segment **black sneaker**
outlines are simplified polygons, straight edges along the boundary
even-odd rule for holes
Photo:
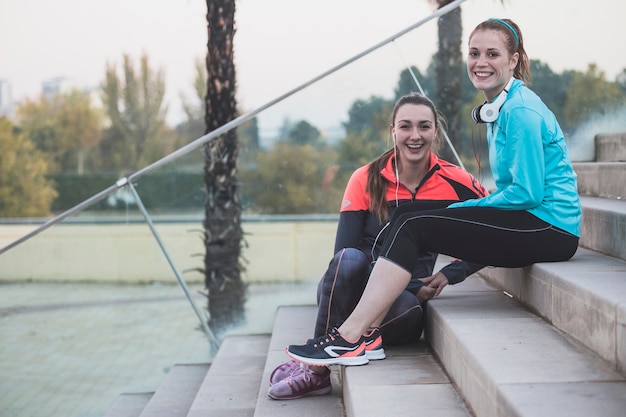
[[[368,360],[380,360],[385,359],[386,355],[382,343],[382,337],[379,328],[373,328],[363,335],[362,339],[365,343],[366,347],[365,352]]]
[[[348,342],[342,337],[336,328],[332,328],[328,334],[315,339],[310,340],[304,345],[290,345],[287,349],[287,354],[291,357],[297,360],[310,365],[363,365],[368,363],[368,359],[365,353],[365,342],[362,337],[355,343]]]

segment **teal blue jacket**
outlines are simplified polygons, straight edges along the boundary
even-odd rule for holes
[[[580,222],[582,213],[577,188],[576,174],[573,170],[563,133],[554,115],[534,92],[527,88],[521,80],[514,80],[507,97],[496,120],[487,126],[487,138],[489,149],[489,160],[497,191],[485,197],[452,204],[449,208],[475,206],[491,207],[507,210],[525,210],[548,223],[580,238]]]

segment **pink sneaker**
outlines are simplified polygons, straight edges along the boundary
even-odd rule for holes
[[[291,375],[276,383],[270,386],[268,393],[269,397],[276,400],[282,400],[295,399],[307,396],[316,395],[324,395],[332,392],[332,387],[330,379],[331,372],[328,368],[323,375],[318,374],[309,369],[305,364],[296,370]]]
[[[300,369],[302,363],[292,359],[275,368],[272,372],[269,379],[270,386],[275,384],[279,382],[288,377],[292,376],[294,372]]]

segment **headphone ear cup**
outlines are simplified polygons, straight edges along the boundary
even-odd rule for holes
[[[501,105],[504,100],[499,98],[496,102],[492,103],[486,102],[478,106],[473,109],[471,114],[473,120],[477,123],[489,123],[494,122],[497,118],[499,113],[499,109]]]
[[[473,108],[471,112],[471,116],[475,123],[483,123],[483,122],[480,117],[480,111],[483,105],[479,105],[479,106]]]
[[[472,110],[472,116],[473,120],[477,123],[491,123],[495,121],[499,115],[500,109],[504,103],[507,97],[510,88],[513,83],[514,78],[512,77],[502,91],[498,96],[495,101],[490,103],[486,101],[481,105],[476,107]]]
[[[486,104],[480,107],[480,118],[483,123],[489,123],[494,122],[497,118],[499,113],[499,109],[501,105],[500,100],[496,102]]]

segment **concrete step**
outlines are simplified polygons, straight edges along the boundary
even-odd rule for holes
[[[202,382],[210,366],[209,364],[179,364],[173,366],[162,383],[139,415],[141,417],[163,417],[186,416]]]
[[[278,309],[267,361],[256,410],[255,417],[291,416],[366,417],[374,415],[386,415],[397,417],[414,416],[417,410],[428,415],[452,417],[472,417],[440,364],[436,359],[425,340],[406,346],[386,348],[387,359],[380,361],[372,361],[367,366],[349,367],[331,367],[332,373],[333,392],[329,395],[316,397],[307,397],[292,401],[277,401],[269,399],[265,394],[269,386],[269,375],[274,368],[289,358],[285,352],[286,345],[303,342],[312,336],[317,308],[313,306],[285,306]]]
[[[269,387],[269,376],[276,367],[289,359],[285,352],[285,348],[290,344],[304,343],[313,335],[317,306],[282,306],[277,311],[272,334],[256,406],[254,417],[345,417],[342,394],[342,384],[340,378],[339,367],[333,367],[331,377],[333,391],[328,395],[313,397],[305,397],[297,400],[285,401],[278,401],[270,399],[267,395]]]
[[[427,342],[423,338],[415,344],[395,347],[386,347],[387,359],[380,361],[371,361],[367,366],[342,367],[344,400],[347,417],[391,416],[398,417],[411,417],[417,415],[455,417],[472,417],[461,397],[440,363],[434,355]]]
[[[580,246],[615,257],[626,260],[626,200],[613,200],[605,198],[591,197],[581,197],[581,201],[583,209],[583,217],[581,227],[581,233]],[[620,180],[625,183],[626,174],[625,170],[625,176]]]
[[[621,417],[626,409],[626,380],[611,365],[588,349],[531,312],[515,299],[488,284],[481,278],[473,276],[460,285],[450,286],[436,299],[429,301],[427,306],[426,337],[466,402],[476,416],[485,417],[513,416],[518,417],[588,416]],[[577,317],[581,325],[591,317],[570,312]]]
[[[250,417],[254,415],[254,411],[259,391],[259,386],[268,350],[270,335],[246,335],[244,336],[229,336],[225,338],[208,371],[187,414],[182,414],[188,417],[206,417],[210,416],[231,417]]]
[[[120,395],[110,409],[105,413],[103,417],[138,417],[141,413],[152,397],[154,393],[152,392],[146,392],[144,393],[125,393]]]
[[[254,410],[259,392],[259,387],[270,339],[269,335],[235,335],[226,337],[211,364],[193,364],[175,365],[155,393],[122,394],[104,417],[171,417],[176,416],[197,417],[201,416],[250,417],[254,415]]]
[[[626,375],[626,294],[626,262],[595,252],[580,248],[569,262],[547,263],[540,263],[524,268],[511,269],[501,268],[486,268],[478,273],[496,287],[505,291],[560,330],[568,334],[607,361],[621,373]]]
[[[622,162],[580,162],[572,164],[577,175],[578,190],[580,195],[600,197],[612,199],[626,199],[626,163]]]
[[[595,151],[595,161],[600,162],[626,162],[626,133],[617,133],[613,134],[597,134],[594,139]]]

